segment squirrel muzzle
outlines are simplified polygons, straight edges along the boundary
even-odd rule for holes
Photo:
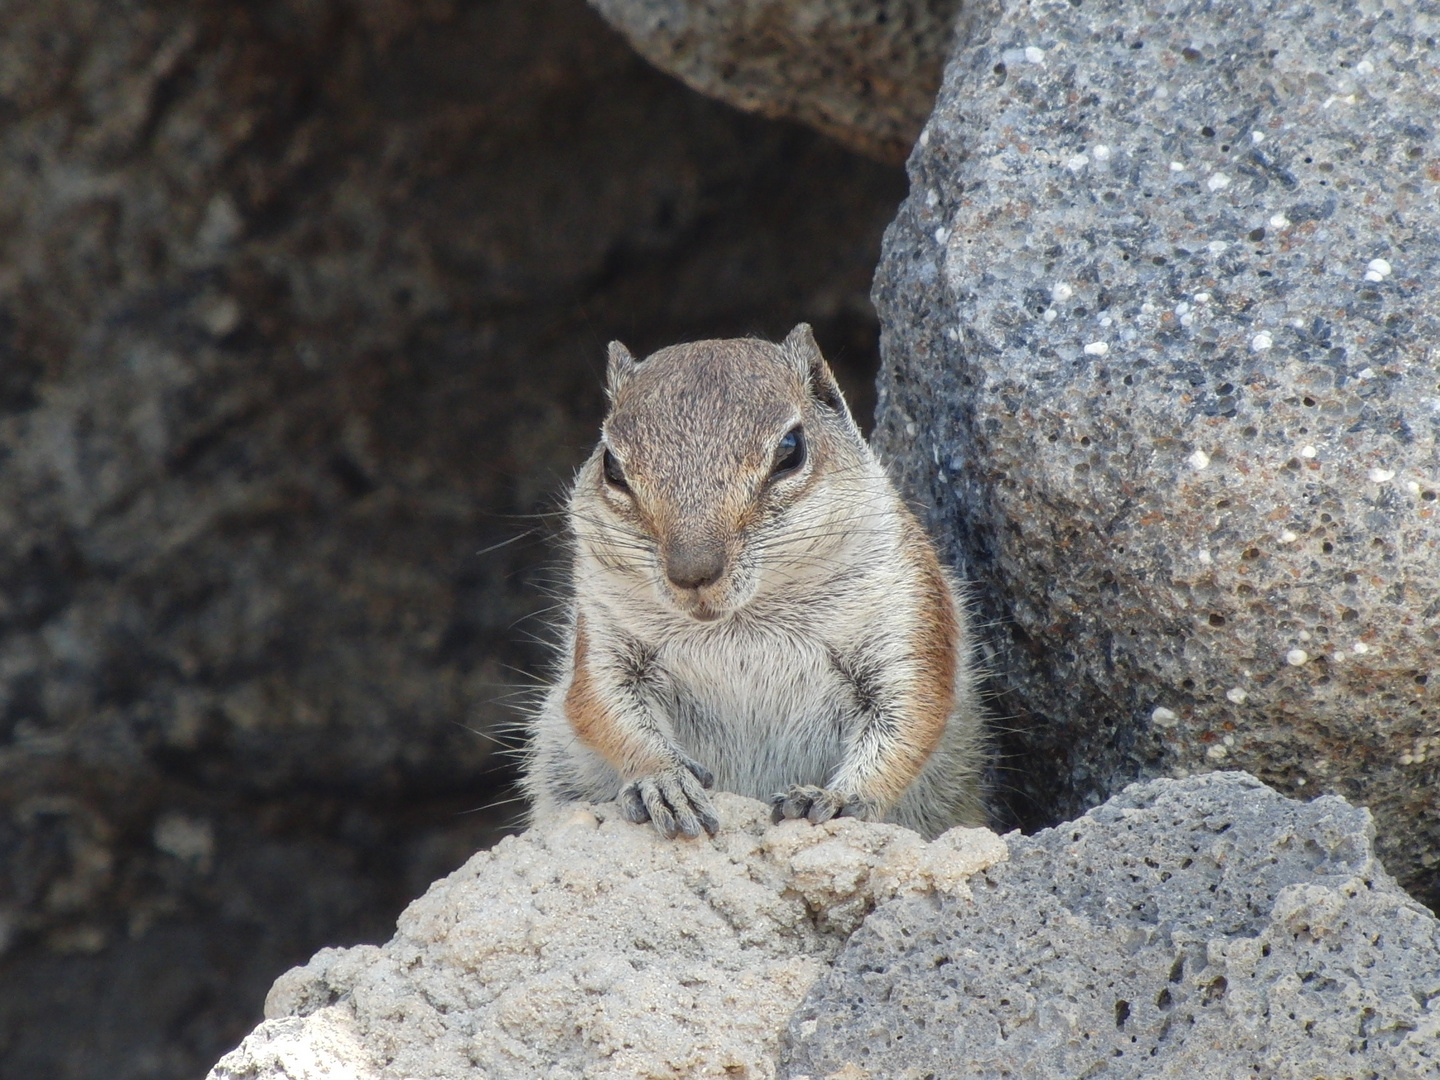
[[[726,558],[724,544],[713,538],[688,538],[669,544],[664,554],[664,565],[667,578],[676,588],[689,591],[698,591],[714,584],[724,575],[726,568]]]
[[[731,606],[726,602],[729,583],[727,579],[728,560],[726,546],[722,537],[710,535],[676,537],[660,547],[664,572],[677,606],[700,621],[712,621]]]

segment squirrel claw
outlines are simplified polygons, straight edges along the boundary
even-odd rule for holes
[[[849,808],[859,802],[854,796],[848,797],[832,790],[813,785],[794,785],[785,791],[774,794],[768,800],[772,808],[772,822],[777,823],[786,819],[807,819],[813,824],[819,824],[837,816],[844,816]]]
[[[693,759],[683,756],[680,763],[695,776],[703,789],[712,789],[714,782],[714,775],[709,769]]]
[[[639,824],[649,821],[666,839],[682,835],[690,839],[698,838],[702,830],[713,837],[719,830],[719,821],[701,784],[710,777],[709,771],[687,760],[681,766],[632,781],[623,787],[618,797],[622,814],[628,821]],[[704,776],[695,773],[697,768]]]

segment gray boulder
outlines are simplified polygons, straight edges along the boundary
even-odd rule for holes
[[[718,3],[713,0],[589,0],[651,62],[704,93],[765,116],[800,120],[867,155],[897,163],[904,160],[931,109],[962,8],[961,0],[746,0],[740,3]]]
[[[1240,766],[1290,794],[1337,792],[1375,811],[1380,854],[1415,895],[1440,901],[1440,345],[1439,5],[1210,3],[1037,2],[1015,4],[958,50],[910,168],[913,191],[889,234],[875,290],[885,329],[878,440],[976,588],[976,602],[992,627],[1007,757],[1021,766],[1004,776],[1023,821],[1067,819],[1136,778]]]
[[[1440,922],[1396,886],[1370,853],[1371,815],[1330,795],[1304,805],[1285,799],[1243,773],[1135,785],[1077,821],[1030,837],[1010,837],[1010,858],[971,881],[974,902],[910,898],[888,904],[867,920],[792,1020],[788,1077],[857,1076],[1073,1077],[1154,1078],[1258,1076],[1282,1080],[1330,1076],[1430,1079],[1440,1075]]]

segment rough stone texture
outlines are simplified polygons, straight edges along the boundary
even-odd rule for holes
[[[639,350],[717,333],[781,334],[808,317],[851,374],[863,370],[875,336],[866,294],[882,228],[905,189],[903,176],[845,153],[814,134],[735,113],[657,74],[578,0],[13,0],[0,6],[0,810],[0,1071],[9,1080],[193,1078],[252,1026],[274,975],[323,945],[382,939],[406,900],[494,837],[493,817],[469,812],[503,795],[495,751],[510,688],[541,654],[517,619],[542,606],[543,511],[595,436],[604,341],[618,335]]]
[[[617,0],[589,0],[644,56],[703,93],[767,116],[801,120],[862,153],[897,164],[905,159],[931,110],[944,65],[963,13],[962,37],[968,30],[972,5],[958,0]]]
[[[1320,4],[1038,0],[1016,3],[955,55],[933,116],[910,164],[913,191],[889,234],[875,290],[884,328],[880,441],[969,576],[992,627],[1011,789],[1029,825],[1071,817],[1137,777],[1239,766],[1290,793],[1338,792],[1375,811],[1380,854],[1413,894],[1440,905],[1440,314],[1440,7],[1433,2]]]
[[[857,933],[792,1021],[788,1076],[1034,1078],[1097,1076],[1120,1078],[1264,1077],[1268,1080],[1313,1080],[1317,1077],[1424,1080],[1440,1076],[1440,922],[1396,886],[1371,854],[1371,815],[1331,795],[1304,805],[1285,799],[1243,773],[1138,784],[1073,823],[1029,837],[1010,837],[1010,859],[971,881],[973,901],[903,899],[878,910]]]
[[[310,1080],[330,1076],[534,1078],[771,1077],[786,1019],[847,938],[876,905],[898,897],[946,895],[968,903],[967,878],[1006,857],[1006,842],[984,829],[954,829],[931,843],[902,828],[841,818],[816,827],[800,821],[770,826],[767,807],[752,800],[717,792],[723,831],[714,841],[676,842],[622,820],[613,805],[579,811],[482,852],[408,908],[388,945],[325,951],[277,981],[266,1003],[269,1020],[212,1070],[211,1080]]]

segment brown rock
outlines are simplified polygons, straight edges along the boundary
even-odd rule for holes
[[[903,163],[930,112],[962,10],[961,0],[750,0],[742,3],[718,3],[711,0],[590,0],[592,4],[650,61],[703,93],[765,116],[798,119],[857,151],[886,162]]]

